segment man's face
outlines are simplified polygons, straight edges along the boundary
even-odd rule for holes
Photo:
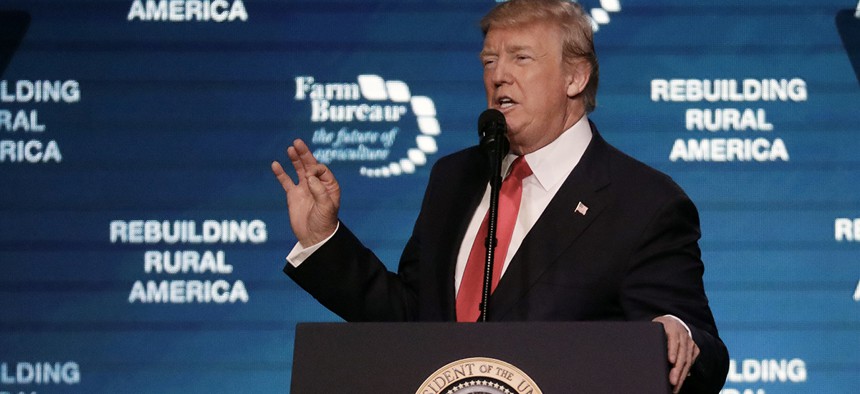
[[[578,79],[574,72],[576,68],[565,63],[562,58],[562,43],[560,30],[550,25],[538,22],[514,27],[492,27],[486,34],[481,57],[488,108],[499,109],[505,116],[508,127],[508,137],[511,143],[511,150],[519,154],[526,154],[541,148],[553,141],[564,131],[575,123],[584,113],[582,102],[578,95],[584,86],[581,74]]]

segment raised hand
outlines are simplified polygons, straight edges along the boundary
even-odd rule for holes
[[[271,167],[274,174],[282,186],[286,193],[287,202],[291,227],[300,244],[306,248],[324,240],[336,230],[338,213],[340,201],[340,190],[339,185],[333,174],[324,164],[318,163],[305,143],[300,139],[296,139],[291,147],[287,149],[288,156],[291,161],[296,173],[298,183],[294,183],[292,179],[284,170],[280,163],[276,161],[272,162]]]

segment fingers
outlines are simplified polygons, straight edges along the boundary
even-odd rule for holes
[[[305,168],[310,169],[312,174],[320,179],[323,183],[328,184],[334,182],[335,180],[333,175],[326,165],[322,164],[316,164]]]
[[[674,365],[677,365],[677,358],[681,342],[678,337],[677,333],[672,332],[669,328],[665,328],[667,337],[668,353],[669,362]],[[664,327],[668,327],[666,323],[664,323]]]
[[[686,337],[682,337],[681,335],[686,336],[686,333],[676,333],[672,336],[676,337],[675,343],[677,342],[675,361],[673,363],[674,366],[670,372],[670,381],[674,387],[673,393],[678,393],[689,371],[690,365],[691,364],[690,360],[692,353],[692,346]]]
[[[274,160],[271,165],[272,171],[282,186],[285,192],[289,192],[295,185],[290,177],[286,173],[280,163]]]
[[[699,349],[691,339],[690,339],[684,342],[690,344],[686,347],[688,350],[685,355],[685,360],[682,365],[681,371],[678,375],[678,381],[673,392],[677,393],[679,392],[690,372],[693,363],[698,355]]]
[[[656,322],[662,323],[667,339],[667,350],[669,362],[673,365],[669,373],[669,380],[673,387],[673,392],[678,394],[690,370],[692,365],[698,356],[699,350],[686,328],[680,321],[673,317],[667,315],[652,319]]]
[[[678,384],[680,379],[684,358],[682,350],[683,343],[678,336],[677,333],[671,333],[667,331],[668,353],[669,361],[673,366],[669,374],[669,380],[674,388],[673,392],[677,393],[679,389],[679,385]]]
[[[306,177],[306,171],[318,165],[317,161],[304,141],[300,139],[296,139],[291,147],[288,148],[287,153],[300,179]]]
[[[299,184],[304,179],[314,176],[319,178],[325,183],[335,182],[334,177],[325,165],[318,162],[306,144],[300,139],[295,139],[293,146],[288,147],[287,154],[297,174]]]
[[[340,190],[339,185],[334,175],[325,164],[319,163],[313,155],[306,143],[300,139],[296,139],[291,146],[287,148],[287,154],[296,172],[296,178],[294,183],[292,178],[287,175],[281,164],[277,162],[273,162],[271,166],[273,172],[278,179],[285,191],[289,194],[297,186],[301,189],[312,194],[315,200],[323,196],[319,193],[320,189],[312,190],[308,182],[313,179],[322,184],[324,190],[332,204],[325,204],[326,207],[333,206],[337,211],[340,201]]]

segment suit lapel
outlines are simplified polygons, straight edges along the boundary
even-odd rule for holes
[[[608,192],[604,188],[609,184],[607,146],[592,124],[593,138],[582,158],[572,172],[564,182],[543,213],[524,239],[492,296],[490,302],[489,318],[493,320],[503,320],[512,307],[522,298],[549,266],[555,263],[559,257],[601,213],[609,200]],[[584,215],[576,209],[580,202],[587,208]]]

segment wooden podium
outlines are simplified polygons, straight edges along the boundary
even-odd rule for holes
[[[331,393],[454,394],[459,393],[576,394],[670,393],[665,335],[661,324],[646,322],[596,322],[544,323],[305,323],[297,325],[291,388],[292,394]]]

